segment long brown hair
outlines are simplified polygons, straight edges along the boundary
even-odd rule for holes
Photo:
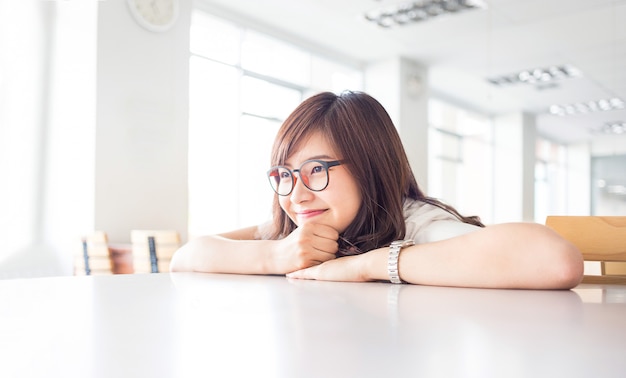
[[[323,92],[306,99],[289,116],[278,131],[271,154],[271,166],[283,165],[299,145],[314,132],[319,132],[326,137],[333,148],[346,162],[347,167],[359,186],[363,202],[354,220],[343,233],[340,240],[340,254],[349,254],[365,252],[389,244],[394,240],[405,238],[406,228],[403,210],[404,199],[411,198],[442,208],[466,223],[483,226],[478,217],[463,217],[452,207],[436,199],[425,196],[418,186],[397,130],[387,112],[377,100],[362,92],[344,92],[339,95],[329,92]],[[297,227],[280,206],[276,194],[273,207],[273,226],[267,238],[280,239],[290,234]]]

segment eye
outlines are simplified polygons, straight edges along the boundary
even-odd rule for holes
[[[311,175],[316,174],[323,173],[324,169],[325,168],[321,165],[314,165],[311,169],[310,173]]]
[[[291,178],[291,172],[286,170],[282,171],[279,174],[280,179],[284,181],[292,179]]]

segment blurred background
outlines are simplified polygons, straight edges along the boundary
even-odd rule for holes
[[[172,10],[173,19],[155,28],[134,16],[135,0],[0,1],[0,278],[72,275],[72,256],[80,246],[81,237],[98,229],[107,233],[111,243],[129,243],[131,229],[167,229],[179,231],[183,241],[200,234],[215,233],[268,221],[272,194],[265,177],[272,140],[283,119],[305,98],[320,91],[362,90],[371,94],[385,106],[399,130],[420,186],[431,196],[439,198],[468,215],[479,215],[485,223],[520,221],[544,223],[547,215],[626,215],[626,1],[590,0],[471,1],[311,0],[156,0],[154,6]]]

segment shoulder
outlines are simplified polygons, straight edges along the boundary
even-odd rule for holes
[[[438,207],[419,200],[411,199],[406,199],[403,206],[404,217],[407,224],[410,223],[418,227],[421,227],[429,224],[434,221],[443,220],[449,220],[458,221],[458,219],[452,214]]]
[[[404,214],[406,226],[406,239],[413,239],[417,244],[432,242],[446,239],[478,230],[480,227],[465,223],[460,220],[454,215],[445,210],[433,205],[417,200],[407,199],[404,204]]]

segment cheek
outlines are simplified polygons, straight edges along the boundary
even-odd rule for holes
[[[361,194],[356,185],[351,179],[348,185],[344,185],[341,191],[341,195],[335,199],[335,202],[341,210],[340,214],[341,232],[343,232],[354,220],[362,204]]]
[[[279,204],[283,211],[287,211],[288,207],[289,201],[286,196],[279,196],[278,200]]]
[[[350,220],[349,221],[348,224],[352,222],[356,217],[358,213],[362,203],[361,198],[358,192],[354,194],[354,196],[345,200],[346,206],[346,218]]]
[[[290,205],[291,203],[289,199],[289,196],[279,196],[279,204],[282,210],[288,215],[289,215]],[[290,217],[292,220],[294,219]]]

